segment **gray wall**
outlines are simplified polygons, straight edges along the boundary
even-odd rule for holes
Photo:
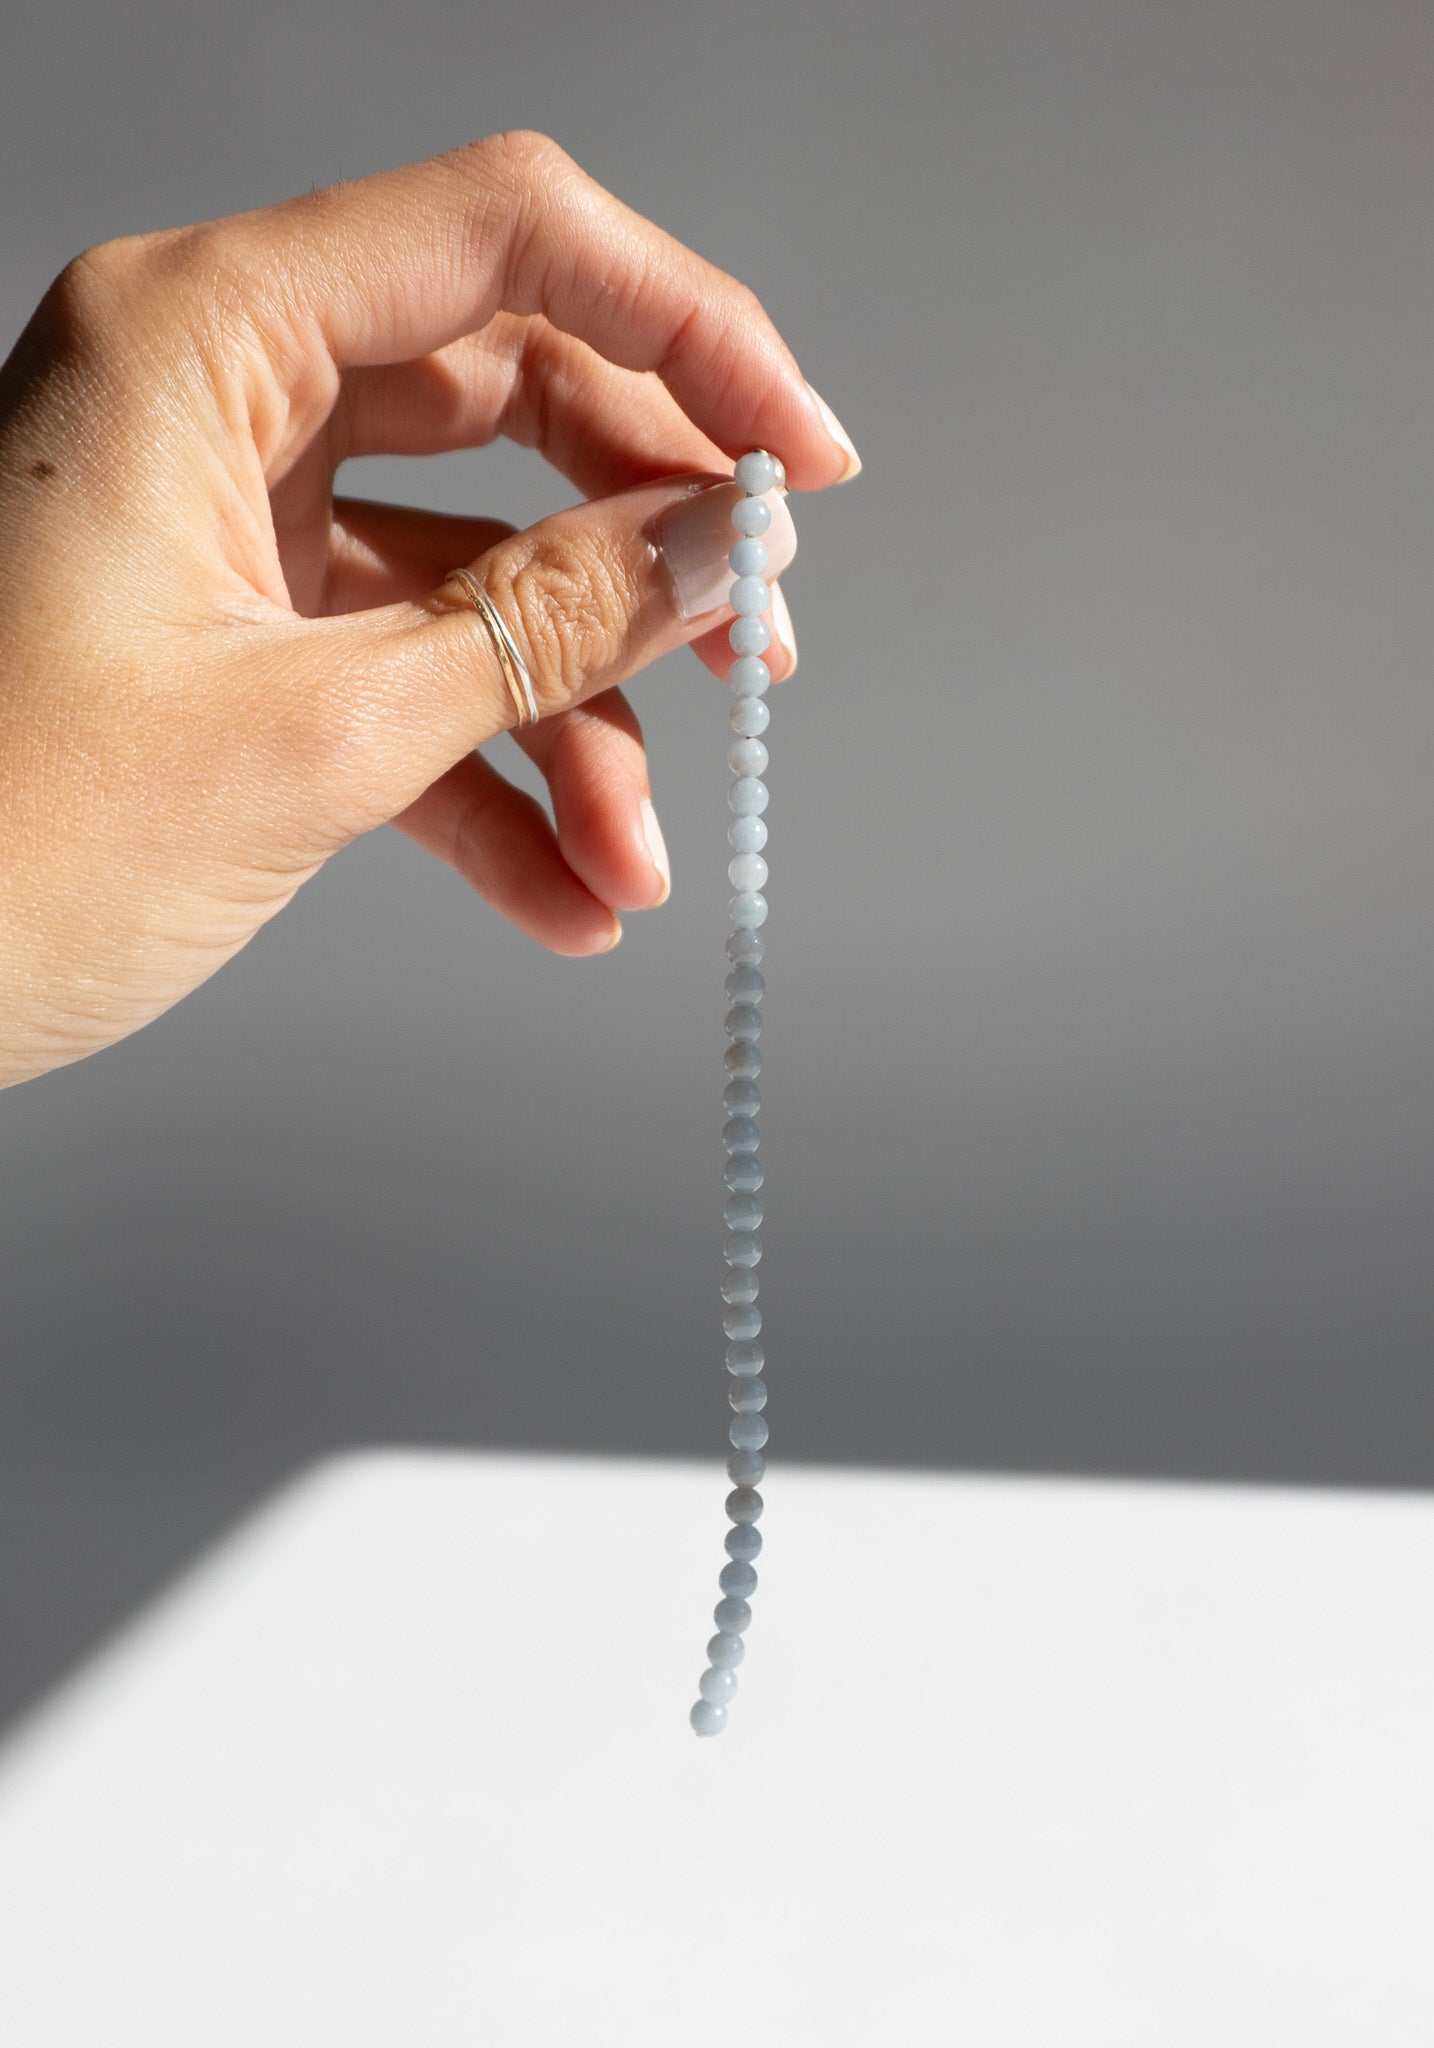
[[[775,713],[766,1292],[780,1458],[1428,1486],[1434,1190],[1434,576],[1434,13],[1422,5],[745,1],[723,8],[295,0],[241,6],[53,2],[5,28],[0,81],[0,325],[9,343],[54,270],[94,239],[241,209],[519,124],[546,129],[617,193],[756,287],[866,458],[858,485],[797,506],[804,553],[788,578],[803,666]],[[684,652],[635,684],[675,870],[674,897],[598,963],[551,959],[386,828],[349,849],[206,988],[132,1042],[0,1098],[4,1350],[0,1370],[0,1710],[14,1711],[284,1474],[338,1444],[418,1440],[719,1457],[724,1423],[716,1308],[725,694]],[[528,520],[572,497],[529,456],[502,449],[352,466],[343,488]]]

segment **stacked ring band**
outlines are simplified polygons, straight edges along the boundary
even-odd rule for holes
[[[460,567],[449,572],[449,580],[462,584],[487,628],[517,714],[518,728],[537,721],[539,715],[529,671],[514,638],[486,591],[470,570]]]

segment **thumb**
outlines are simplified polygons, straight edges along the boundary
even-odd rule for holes
[[[564,511],[498,540],[468,567],[508,628],[528,669],[540,719],[622,682],[657,658],[729,619],[731,510],[742,493],[734,480],[695,476],[648,484]],[[285,693],[299,722],[311,772],[321,777],[325,815],[354,834],[395,815],[473,748],[520,721],[487,626],[462,583],[454,581],[417,600],[286,626]],[[781,573],[796,554],[796,532],[783,496],[769,492],[768,581]]]

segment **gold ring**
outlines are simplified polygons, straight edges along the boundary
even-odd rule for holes
[[[460,567],[449,572],[449,580],[459,581],[467,591],[475,609],[484,620],[517,713],[518,728],[537,721],[539,715],[529,671],[513,636],[484,588],[469,570]]]

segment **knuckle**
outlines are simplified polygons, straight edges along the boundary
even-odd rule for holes
[[[557,710],[616,678],[625,646],[632,597],[621,564],[574,535],[546,535],[502,574],[532,677],[540,712]]]
[[[504,131],[488,139],[488,145],[498,161],[515,175],[515,181],[522,187],[529,187],[570,160],[553,138],[539,131],[522,128]]]

